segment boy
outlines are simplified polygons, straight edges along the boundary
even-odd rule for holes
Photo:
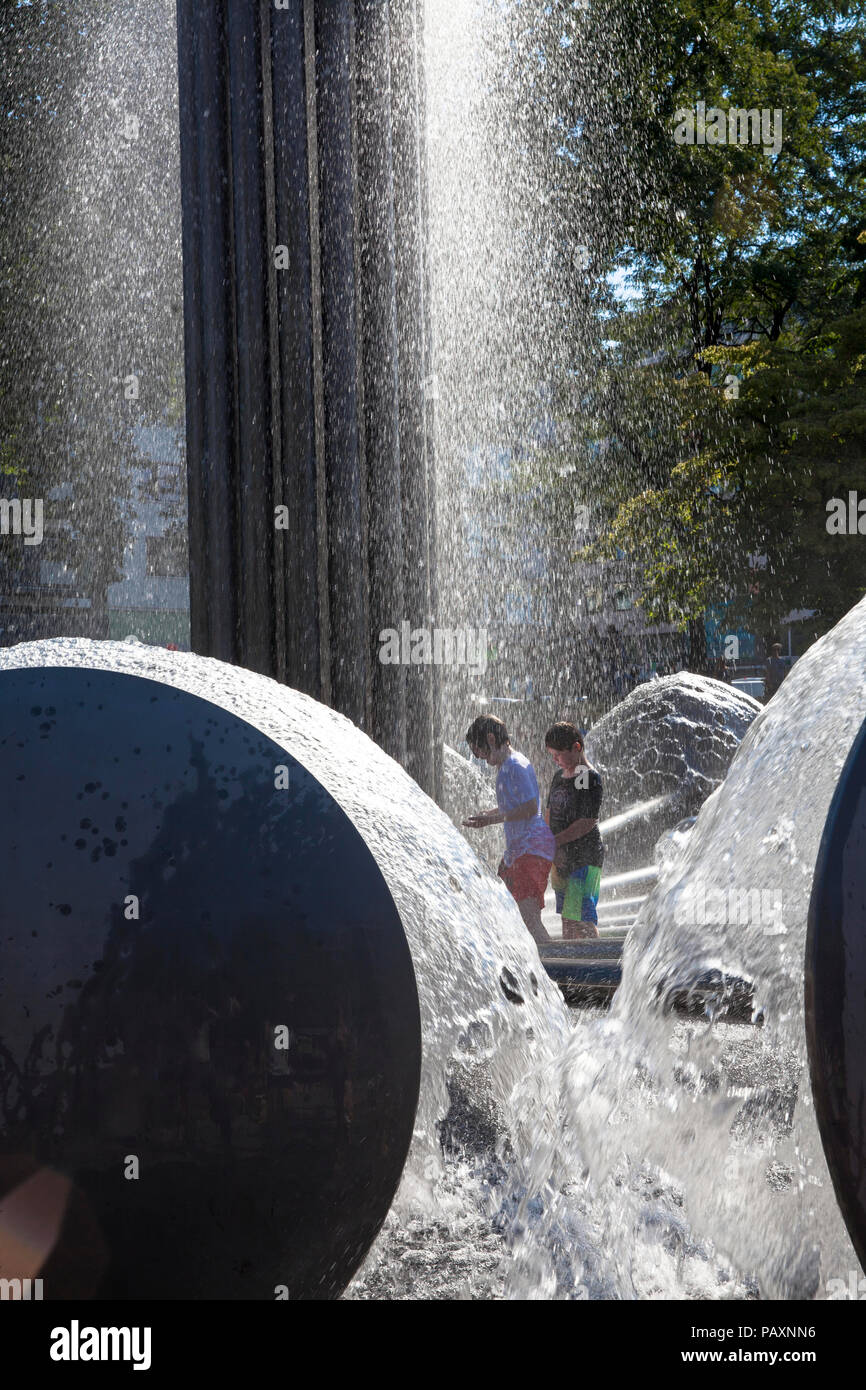
[[[602,796],[602,778],[585,756],[585,733],[574,724],[562,721],[554,724],[545,736],[545,744],[557,765],[548,798],[547,820],[555,838],[556,852],[550,879],[555,892],[557,911],[561,914],[563,941],[598,938],[597,908],[604,849],[598,826],[598,817]]]
[[[765,705],[779,689],[787,674],[788,668],[782,657],[782,646],[779,642],[772,645],[772,655],[767,662],[764,668],[765,677],[764,694]]]
[[[512,748],[506,727],[496,716],[478,716],[465,735],[473,755],[498,768],[496,783],[497,810],[477,813],[462,823],[469,828],[479,828],[498,823],[504,824],[505,852],[498,871],[518,905],[523,920],[536,942],[548,944],[551,940],[541,920],[545,891],[555,848],[551,831],[540,813],[539,789],[534,770],[526,757]]]

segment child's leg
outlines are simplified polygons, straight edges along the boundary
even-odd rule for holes
[[[518,907],[524,922],[536,942],[541,943],[550,943],[551,939],[542,922],[541,911],[537,898],[526,898],[518,901]]]
[[[550,864],[539,856],[528,855],[519,857],[511,867],[510,877],[506,881],[527,928],[537,943],[550,943],[551,939],[543,924],[541,916]]]
[[[600,870],[591,866],[585,866],[573,871],[569,877],[565,892],[562,911],[563,940],[598,939],[596,904],[600,879]]]
[[[599,935],[596,925],[563,917],[562,922],[562,930],[563,940],[582,940],[597,939]]]
[[[598,924],[597,907],[600,890],[601,872],[601,866],[587,866],[581,918],[583,922],[591,924],[596,928],[595,935],[598,936]]]
[[[564,902],[564,898],[568,880],[567,875],[562,875],[553,864],[550,871],[550,884],[554,891],[556,911],[559,915],[562,915]]]

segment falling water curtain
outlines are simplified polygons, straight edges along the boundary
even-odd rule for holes
[[[431,626],[435,615],[435,537],[422,39],[418,0],[177,0],[178,31],[192,647],[196,650],[270,674],[328,702],[361,726],[435,796],[441,785],[441,738],[436,667],[381,664],[377,634],[384,628]]]

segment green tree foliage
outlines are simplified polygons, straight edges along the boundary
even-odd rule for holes
[[[646,119],[632,128],[649,134],[659,169],[658,197],[647,206],[616,255],[639,293],[610,330],[617,344],[607,375],[605,414],[615,446],[616,475],[629,489],[599,550],[604,555],[626,552],[634,564],[642,602],[650,616],[687,624],[711,605],[730,602],[730,616],[760,630],[770,630],[791,609],[815,608],[825,629],[865,593],[864,549],[856,537],[828,535],[826,503],[855,489],[866,497],[864,336],[866,292],[866,35],[863,6],[823,0],[791,4],[678,2],[667,6],[643,90],[656,95]],[[678,110],[709,107],[781,110],[783,139],[777,152],[752,144],[676,144],[672,137]]]

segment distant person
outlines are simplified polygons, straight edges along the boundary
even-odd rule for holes
[[[731,679],[731,670],[727,663],[725,656],[723,654],[718,656],[715,660],[712,673],[713,678],[726,683],[730,683]]]
[[[547,819],[555,838],[556,851],[550,879],[555,892],[557,910],[562,916],[562,935],[564,940],[598,938],[597,906],[604,855],[604,848],[598,825],[602,794],[602,778],[585,755],[585,734],[573,723],[561,721],[551,727],[544,738],[546,746],[557,765],[548,797]]]
[[[474,814],[462,823],[468,828],[481,828],[500,823],[504,826],[505,852],[498,871],[517,904],[524,922],[536,942],[545,943],[551,940],[541,920],[545,892],[555,849],[553,835],[541,813],[538,782],[532,765],[524,755],[512,748],[505,724],[495,716],[478,716],[464,736],[474,756],[497,768],[496,789],[497,809]]]
[[[775,694],[786,677],[788,669],[787,664],[781,657],[782,647],[780,643],[774,643],[771,648],[772,654],[764,668],[765,675],[764,694],[765,704]]]

